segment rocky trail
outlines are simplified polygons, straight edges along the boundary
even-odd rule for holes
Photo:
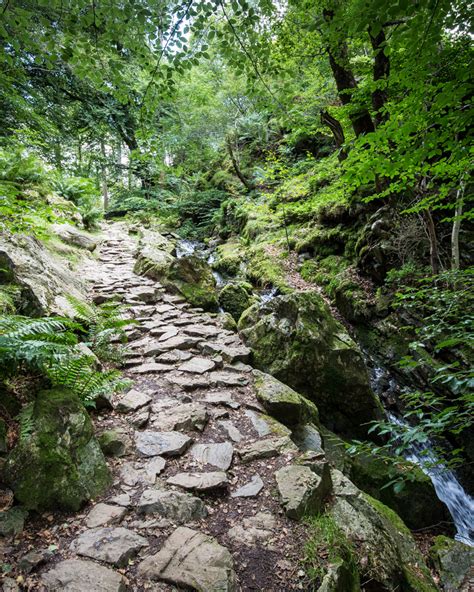
[[[96,416],[96,429],[104,451],[109,453],[114,483],[108,494],[87,507],[84,512],[48,528],[49,542],[57,546],[54,568],[49,561],[39,581],[49,589],[115,592],[123,590],[153,590],[162,592],[191,587],[204,592],[244,590],[287,591],[305,589],[300,563],[304,538],[302,526],[287,517],[277,495],[278,486],[284,497],[289,484],[284,472],[298,452],[286,427],[265,415],[256,398],[251,367],[246,364],[250,352],[235,333],[223,328],[218,317],[192,308],[180,297],[166,293],[155,281],[133,274],[135,242],[119,224],[108,226],[96,265],[83,271],[92,284],[96,303],[121,295],[136,323],[129,331],[129,346],[124,373],[133,380],[133,389],[113,400],[113,410],[103,410]],[[322,480],[314,474],[312,486],[316,491]],[[292,499],[293,512],[298,513],[298,500]]]

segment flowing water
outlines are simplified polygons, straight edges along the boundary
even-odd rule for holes
[[[407,453],[406,458],[420,467],[431,479],[439,499],[445,503],[453,519],[457,532],[455,539],[474,547],[474,499],[464,489],[453,472],[445,467],[438,459],[431,443],[426,443],[413,443]],[[390,422],[398,426],[404,427],[409,424],[388,411],[387,416]]]
[[[431,479],[438,498],[445,503],[451,515],[457,531],[455,539],[474,547],[474,499],[464,489],[457,478],[454,472],[446,468],[437,457],[433,446],[430,442],[418,443],[413,443],[404,457],[419,466]],[[390,423],[403,428],[409,424],[387,408],[396,407],[396,402],[402,390],[395,378],[384,368],[377,364],[371,370],[371,384],[374,391],[379,397],[385,407],[387,418]],[[369,358],[368,353],[364,351],[369,365],[374,363]]]

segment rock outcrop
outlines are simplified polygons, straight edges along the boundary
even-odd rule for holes
[[[252,296],[251,291],[251,285],[245,282],[233,282],[225,285],[221,290],[219,294],[219,303],[222,309],[230,314],[235,321],[238,321],[243,312],[253,304],[255,300]]]
[[[18,313],[36,316],[55,314],[68,316],[72,314],[71,307],[64,295],[70,295],[81,300],[85,299],[86,287],[78,277],[67,265],[48,250],[39,239],[16,234],[14,241],[6,238],[0,238],[0,283],[16,284],[21,290],[18,309]]]
[[[277,297],[263,306],[255,305],[248,309],[239,320],[239,328],[248,346],[253,350],[254,366],[271,374],[315,402],[319,410],[322,423],[334,431],[352,436],[364,436],[367,432],[367,422],[382,418],[381,406],[370,387],[367,371],[360,351],[343,326],[335,320],[323,299],[317,293],[307,292]]]
[[[92,252],[97,248],[97,240],[88,234],[69,224],[53,224],[51,229],[63,242]]]

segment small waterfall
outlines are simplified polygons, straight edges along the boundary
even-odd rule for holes
[[[410,461],[418,465],[431,479],[439,499],[445,503],[449,510],[457,530],[456,539],[470,546],[474,546],[474,498],[468,495],[452,471],[443,466],[435,454],[433,446],[429,442],[425,443],[414,442],[405,456]],[[408,427],[407,423],[388,411],[387,416],[390,422],[400,427]]]
[[[261,303],[264,304],[270,301],[278,295],[278,288],[275,287],[267,289],[264,289],[259,292],[260,300]]]
[[[176,243],[176,256],[179,258],[190,255],[194,254],[197,249],[201,250],[204,246],[202,242],[196,240],[182,239]]]

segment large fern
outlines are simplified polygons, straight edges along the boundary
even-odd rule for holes
[[[126,308],[122,305],[111,303],[106,303],[100,306],[84,302],[72,296],[68,296],[68,300],[74,311],[74,315],[77,321],[81,324],[86,335],[85,342],[98,357],[102,361],[120,362],[123,355],[123,349],[115,343],[124,343],[128,340],[124,328],[136,322],[126,317]]]
[[[77,343],[77,338],[73,331],[78,326],[66,319],[56,317],[36,319],[22,316],[0,316],[0,367],[8,374],[14,373],[22,364],[32,369],[43,369],[51,363],[56,362],[68,354]]]
[[[111,370],[100,372],[95,370],[93,366],[94,359],[89,356],[84,355],[80,356],[72,356],[56,364],[51,365],[47,370],[47,374],[53,384],[67,387],[76,393],[81,399],[86,406],[93,406],[96,398],[103,394],[115,392],[122,390],[130,386],[130,381],[126,379],[122,379],[120,371],[115,370]]]

